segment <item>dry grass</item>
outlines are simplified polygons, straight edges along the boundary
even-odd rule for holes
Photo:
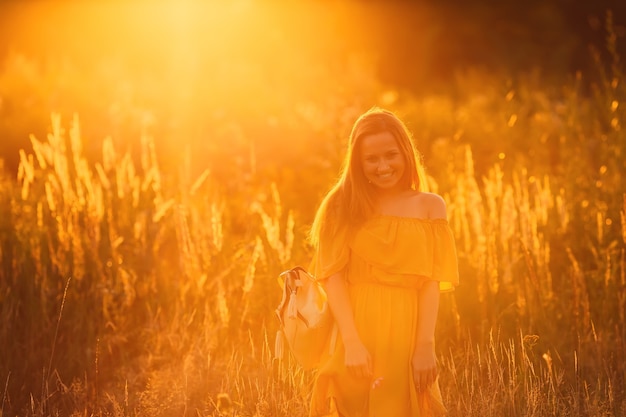
[[[273,359],[274,309],[280,295],[275,277],[284,267],[307,263],[309,252],[302,239],[312,211],[309,205],[286,204],[281,198],[307,194],[301,201],[310,201],[324,189],[299,189],[292,166],[264,183],[255,177],[257,166],[230,181],[228,191],[210,169],[194,176],[188,162],[176,172],[164,172],[158,164],[154,140],[142,136],[137,153],[120,152],[109,138],[103,142],[101,158],[92,164],[86,158],[77,118],[66,128],[56,115],[46,141],[31,137],[31,148],[22,150],[17,179],[0,172],[0,341],[0,416],[304,416],[312,374],[299,369],[290,359]],[[458,247],[462,285],[443,299],[438,330],[441,383],[450,416],[534,416],[559,415],[626,416],[626,247],[625,118],[626,87],[618,65],[601,74],[595,90],[584,94],[578,77],[557,92],[545,90],[531,76],[501,93],[496,89],[478,95],[473,86],[485,83],[460,82],[456,107],[447,98],[408,101],[403,108],[419,141],[431,145],[433,188],[445,196]],[[337,167],[327,164],[313,175],[331,179]]]

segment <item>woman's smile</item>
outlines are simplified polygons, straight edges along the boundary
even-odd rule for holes
[[[396,140],[392,134],[388,132],[381,132],[381,133],[364,136],[361,140],[360,156],[364,175],[369,183],[377,187],[382,190],[390,191],[399,188],[401,180],[405,171],[405,162],[404,157]]]

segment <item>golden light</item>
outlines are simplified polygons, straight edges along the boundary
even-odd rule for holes
[[[517,120],[517,116],[516,114],[512,114],[509,119],[507,123],[508,127],[512,127],[516,124]]]
[[[282,2],[246,0],[222,1],[179,0],[131,0],[127,1],[74,0],[32,2],[12,9],[14,64],[6,67],[13,68],[21,83],[13,83],[11,95],[17,97],[36,96],[40,98],[36,108],[30,107],[27,114],[38,116],[37,124],[25,119],[15,123],[16,138],[28,136],[23,131],[45,137],[51,112],[60,113],[65,122],[78,113],[85,137],[99,142],[110,135],[119,147],[146,132],[155,136],[159,151],[180,150],[187,145],[209,146],[205,138],[211,137],[220,142],[216,147],[248,141],[251,131],[259,138],[275,140],[279,122],[298,124],[297,110],[325,100],[330,97],[368,89],[372,71],[352,58],[370,47],[376,37],[368,28],[376,13],[348,1],[331,6],[310,1]],[[32,65],[32,76],[28,79],[18,63],[24,61]],[[289,117],[277,118],[285,113],[286,109],[294,113]]]
[[[336,71],[345,72],[348,66],[355,65],[354,57],[376,53],[377,48],[390,49],[381,33],[381,6],[349,1],[328,3],[311,1],[283,2],[252,0],[131,0],[125,1],[74,0],[26,2],[15,10],[13,37],[16,51],[43,53],[52,60],[68,60],[81,66],[95,67],[106,61],[122,62],[125,71],[132,71],[136,76],[157,75],[158,89],[174,90],[176,96],[187,97],[196,82],[221,92],[227,88],[244,107],[254,93],[257,100],[259,91],[238,92],[256,83],[255,89],[264,84],[270,87],[263,94],[271,94],[277,85],[311,94],[338,87],[330,78],[323,81],[320,77],[322,68],[334,65]]]

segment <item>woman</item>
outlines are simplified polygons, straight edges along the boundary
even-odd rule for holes
[[[446,204],[440,196],[425,191],[423,169],[406,126],[390,111],[374,108],[360,116],[353,126],[341,176],[322,202],[311,228],[310,239],[315,250],[314,275],[323,283],[338,330],[335,346],[319,368],[313,389],[310,416],[381,417],[434,416],[446,413],[438,386],[434,338],[440,291],[452,290],[459,282],[454,239],[446,219]]]

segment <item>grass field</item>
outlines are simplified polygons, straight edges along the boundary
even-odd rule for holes
[[[558,85],[545,86],[537,74],[501,79],[470,72],[460,77],[447,94],[418,97],[386,90],[372,81],[361,95],[336,90],[334,98],[294,107],[273,102],[271,127],[242,134],[232,123],[216,121],[205,148],[168,146],[165,152],[156,134],[139,134],[131,147],[105,138],[94,152],[81,133],[81,122],[52,115],[48,137],[33,136],[19,154],[18,171],[0,170],[0,348],[0,416],[305,416],[312,373],[300,370],[289,358],[279,361],[272,357],[277,324],[273,311],[281,297],[276,277],[286,267],[308,263],[310,252],[304,238],[317,203],[337,173],[350,124],[358,114],[374,104],[387,106],[406,119],[430,174],[430,188],[445,197],[459,255],[461,283],[455,293],[443,295],[437,332],[440,384],[450,416],[625,416],[626,410],[626,81],[617,56],[611,65],[595,74],[581,74]]]

